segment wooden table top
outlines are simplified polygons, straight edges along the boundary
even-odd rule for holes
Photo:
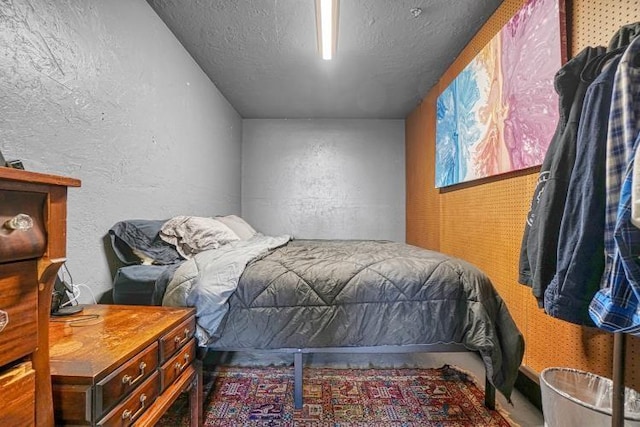
[[[71,316],[50,318],[49,326],[50,364],[52,377],[58,376],[100,379],[111,366],[119,365],[151,344],[164,334],[196,313],[193,308],[152,306],[108,305],[87,305],[82,312]]]

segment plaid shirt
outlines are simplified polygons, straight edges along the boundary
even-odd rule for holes
[[[607,141],[606,172],[605,243],[605,268],[601,288],[609,287],[608,278],[612,270],[615,247],[614,234],[619,206],[622,178],[633,157],[633,147],[640,125],[640,70],[631,66],[633,62],[640,53],[640,38],[636,38],[628,47],[622,57],[616,73],[612,98]]]
[[[614,85],[607,143],[607,169],[606,184],[607,192],[605,226],[605,253],[606,261],[601,290],[594,297],[590,305],[589,314],[598,327],[612,331],[640,334],[640,230],[631,223],[632,183],[635,153],[640,143],[640,67],[633,67],[640,57],[640,36],[630,44],[625,52],[618,67]]]
[[[616,245],[611,271],[608,277],[608,287],[597,292],[590,305],[589,312],[596,325],[604,329],[616,332],[626,332],[640,335],[640,229],[631,223],[632,184],[633,168],[635,164],[633,160],[623,183],[620,198],[620,205],[614,234]],[[636,141],[636,145],[640,143],[640,136]],[[638,163],[637,167],[640,167],[640,157]],[[636,151],[639,155],[640,151]]]

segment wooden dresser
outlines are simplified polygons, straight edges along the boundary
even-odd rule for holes
[[[83,312],[69,317],[52,319],[50,323],[50,358],[56,425],[92,425],[105,426],[154,425],[183,391],[190,391],[191,426],[197,426],[201,424],[202,406],[201,364],[196,360],[195,310],[191,308],[117,305],[92,305],[84,307]]]
[[[0,426],[53,426],[52,394],[49,367],[48,334],[48,323],[51,301],[51,291],[58,269],[65,260],[66,246],[66,202],[67,186],[80,187],[80,180],[0,167]]]

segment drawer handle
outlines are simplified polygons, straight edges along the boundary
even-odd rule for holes
[[[180,362],[176,362],[175,365],[175,369],[179,372],[181,372],[185,367],[189,365],[189,354],[185,354],[184,358],[184,362],[182,365]]]
[[[178,347],[184,344],[190,337],[190,330],[187,328],[185,328],[184,333],[184,338],[181,338],[178,336],[175,337],[174,340],[176,347]]]
[[[145,402],[147,398],[145,394],[142,394],[139,399],[140,403],[141,404],[139,409],[134,413],[133,414],[131,410],[127,409],[123,412],[122,417],[123,420],[130,419],[128,420],[133,421],[144,411],[145,407]]]
[[[2,310],[0,310],[0,332],[4,329],[9,322],[9,315],[6,311]]]
[[[30,216],[26,214],[21,213],[8,220],[4,223],[4,227],[11,230],[26,231],[30,230],[33,226],[33,220]]]
[[[144,377],[145,373],[146,364],[145,362],[141,362],[139,366],[140,372],[140,373],[136,378],[132,378],[132,376],[128,375],[124,375],[122,378],[122,383],[124,384],[128,383],[131,386],[135,384],[137,382],[142,378]]]

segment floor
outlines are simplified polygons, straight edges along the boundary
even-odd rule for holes
[[[432,368],[448,364],[472,373],[478,380],[479,384],[484,384],[484,366],[478,356],[473,353],[423,353],[401,354],[339,354],[317,353],[304,355],[303,362],[304,366],[343,368],[400,368],[404,367],[417,368]],[[524,427],[545,426],[542,413],[515,389],[512,398],[512,404],[508,403],[500,393],[496,393],[496,401],[498,407],[514,425]],[[248,352],[223,354],[217,353],[207,355],[206,363],[212,358],[211,363],[219,362],[237,365],[251,366],[288,365],[293,363],[293,354]]]

